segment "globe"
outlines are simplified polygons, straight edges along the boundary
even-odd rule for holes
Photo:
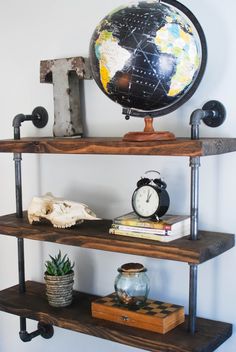
[[[197,19],[185,6],[174,0],[157,1],[155,0],[134,2],[116,9],[107,15],[97,26],[90,41],[90,62],[93,77],[100,88],[108,97],[122,106],[124,114],[143,117],[147,115],[154,117],[167,114],[176,109],[190,98],[196,90],[202,78],[206,64],[207,51],[204,33]]]

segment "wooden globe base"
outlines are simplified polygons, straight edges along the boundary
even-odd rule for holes
[[[132,132],[126,133],[123,137],[123,141],[151,141],[170,140],[175,140],[176,138],[174,134],[168,131],[155,131],[153,127],[153,118],[149,117],[145,117],[144,119],[145,123],[145,127],[143,132]]]
[[[170,140],[175,140],[176,138],[174,134],[168,131],[163,131],[159,132],[155,131],[157,132],[130,132],[124,135],[123,137],[123,141],[151,141]]]

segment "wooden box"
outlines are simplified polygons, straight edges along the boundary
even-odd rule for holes
[[[164,334],[174,328],[178,325],[184,322],[185,318],[184,313],[184,307],[170,303],[153,300],[148,299],[145,305],[141,308],[137,310],[131,310],[125,307],[120,306],[117,302],[115,296],[115,292],[109,295],[98,299],[92,302],[92,317],[99,318],[130,326],[139,328],[159,333]]]

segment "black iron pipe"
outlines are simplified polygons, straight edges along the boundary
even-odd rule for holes
[[[22,216],[23,218],[22,201],[22,189],[21,170],[21,159],[22,161],[21,153],[14,153],[15,174],[15,187],[16,205],[16,216],[21,218]]]
[[[18,243],[18,265],[19,283],[19,289],[20,293],[24,293],[25,291],[25,272],[24,255],[24,241],[22,238],[18,238],[17,245]]]
[[[190,239],[194,241],[198,240],[198,216],[199,208],[198,210],[199,200],[199,175],[200,157],[190,157],[191,175],[191,208],[190,235]],[[189,299],[189,315],[188,328],[191,333],[194,334],[196,329],[196,321],[197,299],[197,265],[190,264],[190,268]]]
[[[201,121],[204,116],[204,111],[202,109],[198,109],[192,112],[190,119],[191,131],[191,139],[199,139],[199,127],[201,123]]]
[[[21,165],[22,160],[21,153],[14,153],[15,175],[15,185],[16,207],[16,216],[20,218],[24,217],[23,216],[22,199],[22,188]],[[25,275],[24,252],[24,242],[23,238],[17,238],[18,254],[18,267],[19,289],[20,294],[25,292]],[[20,127],[22,122],[25,121],[25,115],[20,114],[15,117],[13,121],[14,133],[14,139],[19,141],[20,137]],[[26,318],[20,316],[20,332],[19,334],[22,341],[30,341],[27,336],[26,327]]]
[[[38,329],[34,331],[30,333],[29,333],[25,330],[21,330],[19,333],[20,339],[24,342],[29,342],[34,338],[40,335],[41,335],[41,330]]]
[[[20,330],[19,334],[20,338],[23,342],[29,342],[34,338],[40,335],[45,338],[49,338],[53,336],[53,328],[51,324],[47,324],[41,323],[38,324],[38,329],[30,333],[27,332],[26,327],[26,317],[20,317]],[[22,195],[22,185],[21,168],[21,164],[22,158],[21,153],[14,153],[15,175],[15,184],[16,206],[16,217],[23,218]],[[18,247],[18,264],[19,286],[19,292],[24,293],[26,289],[25,286],[25,272],[24,249],[24,239],[19,237],[17,241]],[[20,131],[21,123],[25,121],[33,120],[39,118],[35,115],[29,115],[19,114],[13,119],[14,135],[14,139],[19,141],[20,137]]]
[[[52,325],[51,324],[47,324],[42,322],[38,322],[38,329],[30,333],[27,332],[25,328],[25,330],[21,330],[19,334],[20,337],[23,342],[28,342],[32,340],[34,338],[40,335],[41,336],[46,339],[47,339],[51,338],[54,334],[54,329]]]
[[[190,234],[191,240],[197,240],[198,238],[198,223],[199,203],[199,173],[200,161],[200,157],[190,157],[191,177],[191,197],[190,201],[191,205],[191,210],[190,215],[191,213],[191,227]]]
[[[190,157],[191,177],[191,188],[190,211],[191,218],[190,235],[190,239],[195,241],[198,240],[198,229],[199,197],[199,177],[200,157]],[[188,328],[191,334],[194,334],[196,331],[196,325],[197,303],[197,276],[198,266],[194,264],[190,264],[189,290],[189,313]],[[191,130],[191,139],[195,140],[199,139],[199,128],[201,121],[204,116],[205,112],[201,109],[197,109],[192,113],[190,118]]]
[[[15,116],[13,120],[13,124],[12,124],[14,128],[18,128],[20,127],[22,122],[27,121],[32,121],[34,117],[33,115],[32,115],[19,114]]]
[[[23,216],[22,197],[22,187],[21,166],[21,162],[22,160],[21,153],[14,153],[15,175],[15,184],[16,206],[16,216],[20,218],[24,217]],[[22,238],[18,238],[18,261],[19,283],[19,289],[21,293],[25,292],[25,277],[24,254],[24,241]],[[14,133],[14,139],[16,140],[20,139],[20,128],[21,124],[25,119],[25,115],[21,114],[20,114],[15,117],[13,121]]]
[[[26,330],[26,318],[22,317],[20,317],[20,330],[19,334],[23,334]]]
[[[189,292],[189,316],[188,327],[189,331],[191,334],[195,334],[196,330],[196,326],[197,306],[197,279],[198,269],[198,265],[194,264],[190,264],[190,279],[189,277],[190,282],[189,287],[190,287]]]

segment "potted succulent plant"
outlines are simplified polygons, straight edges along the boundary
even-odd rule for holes
[[[73,265],[66,254],[62,257],[61,251],[59,251],[58,255],[54,256],[49,255],[50,259],[45,262],[46,271],[45,272],[46,294],[50,305],[56,307],[64,307],[70,305],[72,301],[73,287],[74,279],[73,281],[74,275],[74,270],[73,272],[74,262]]]

